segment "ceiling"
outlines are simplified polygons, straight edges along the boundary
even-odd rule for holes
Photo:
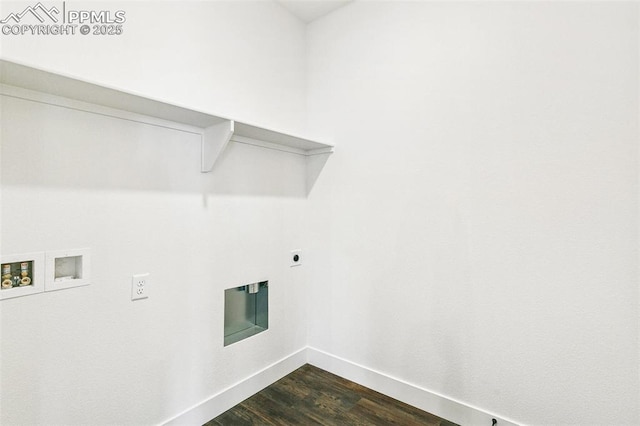
[[[306,23],[308,23],[352,2],[354,0],[275,0],[294,15]]]

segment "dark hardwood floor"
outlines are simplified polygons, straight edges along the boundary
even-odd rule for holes
[[[335,375],[307,364],[205,424],[207,426],[282,425],[298,425],[404,425],[454,426],[455,424]]]

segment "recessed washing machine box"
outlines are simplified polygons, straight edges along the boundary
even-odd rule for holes
[[[0,296],[0,300],[34,294],[43,292],[45,279],[44,271],[45,267],[44,256],[43,252],[15,255],[6,255],[0,257],[0,269],[1,275]]]
[[[224,347],[234,343],[257,334],[268,329],[268,281],[264,281],[231,288],[225,290],[224,325]]]

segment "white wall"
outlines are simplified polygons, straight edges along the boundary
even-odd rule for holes
[[[328,162],[307,200],[299,157],[232,144],[212,175],[200,175],[198,141],[184,133],[15,100],[2,100],[0,247],[3,254],[88,246],[94,251],[92,286],[3,301],[0,316],[0,424],[146,424],[162,422],[309,343],[319,349],[489,411],[531,424],[638,424],[638,208],[638,145],[638,4],[629,3],[449,3],[357,2],[322,19],[307,28],[271,2],[88,2],[86,7],[127,10],[126,34],[116,39],[0,37],[1,56],[273,127],[303,131],[307,88],[311,131],[332,136],[339,148]],[[270,331],[222,350],[222,289],[266,276],[270,279]],[[151,272],[153,297],[144,302],[129,302],[130,274]],[[306,248],[306,268],[288,269],[284,253],[299,245]],[[24,8],[29,2],[1,2],[0,12]]]
[[[67,8],[77,10],[123,10],[127,13],[123,36],[3,36],[0,40],[0,53],[3,57],[57,71],[179,104],[273,127],[281,127],[300,132],[305,118],[305,98],[304,25],[277,4],[269,1],[74,1],[67,4]],[[0,12],[4,18],[9,12],[23,10],[30,2],[2,1]],[[56,1],[48,4],[61,6]]]
[[[640,424],[638,369],[638,3],[599,2],[357,2],[309,25],[309,114],[314,131],[331,127],[338,149],[327,165],[308,205],[319,259],[313,274],[310,346],[525,424]]]
[[[300,276],[288,267],[287,251],[301,246],[302,211],[305,200],[304,161],[298,156],[232,143],[212,174],[200,174],[200,138],[183,132],[3,97],[1,186],[2,254],[84,247],[92,248],[92,286],[1,301],[0,424],[159,424],[306,345],[306,320]],[[127,10],[124,36],[111,38],[1,37],[3,57],[274,127],[300,131],[305,113],[304,26],[279,6],[270,2],[202,3],[169,2],[73,3],[77,8]],[[267,278],[270,282],[270,327],[267,332],[223,349],[223,289]],[[131,274],[151,273],[151,298],[137,302],[129,301]],[[2,11],[21,10],[30,3],[3,3]]]

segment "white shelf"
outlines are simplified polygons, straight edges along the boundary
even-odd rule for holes
[[[269,129],[173,104],[68,76],[0,59],[0,82],[3,86],[0,94],[11,96],[15,96],[16,91],[12,89],[16,87],[44,94],[47,102],[62,105],[63,103],[53,97],[59,97],[126,112],[181,124],[195,128],[202,136],[202,172],[210,172],[218,157],[223,152],[229,141],[234,141],[307,156],[333,153],[333,145],[298,136]]]

